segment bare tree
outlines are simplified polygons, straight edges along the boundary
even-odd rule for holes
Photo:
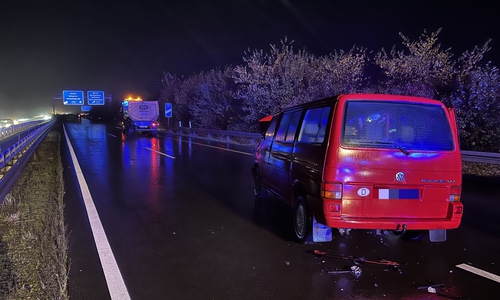
[[[316,99],[343,94],[364,92],[369,89],[369,77],[366,76],[366,68],[370,60],[368,56],[368,49],[361,47],[353,47],[347,52],[340,50],[336,50],[330,55],[318,58],[311,68],[314,72],[312,76],[312,83],[310,87],[312,98]]]
[[[498,68],[489,63],[484,66],[477,66],[467,72],[460,75],[457,81],[458,88],[456,93],[452,95],[457,111],[458,123],[460,128],[461,134],[462,147],[467,150],[484,151],[500,152],[500,78]]]
[[[429,97],[434,98],[439,95],[439,90],[452,83],[454,67],[453,55],[450,51],[450,49],[442,50],[441,45],[437,43],[439,34],[442,29],[439,29],[429,35],[424,29],[423,34],[416,41],[412,41],[407,37],[400,33],[406,50],[396,50],[395,46],[388,54],[384,49],[376,54],[374,61],[383,71],[387,79],[381,83],[380,91],[387,93]]]
[[[208,72],[200,74],[201,82],[195,88],[195,96],[188,105],[191,116],[192,115],[194,124],[200,127],[226,130],[234,112],[233,106],[234,102],[230,93],[230,82],[232,79],[229,74],[231,71],[230,67],[223,71],[219,70],[212,70]]]

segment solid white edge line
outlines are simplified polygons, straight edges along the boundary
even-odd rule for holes
[[[175,159],[175,157],[173,156],[171,156],[167,154],[153,149],[148,147],[145,147],[145,149],[147,149],[151,151],[155,152],[159,154],[170,158]]]
[[[455,266],[457,267],[475,274],[491,280],[500,283],[500,276],[494,274],[480,269],[464,263],[460,264]]]
[[[91,228],[98,253],[104,273],[110,295],[112,300],[129,300],[130,298],[113,253],[110,246],[92,198],[87,184],[66,131],[64,124],[63,125],[63,129],[77,177],[86,209]]]

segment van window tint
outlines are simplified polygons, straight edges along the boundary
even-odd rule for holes
[[[316,108],[307,110],[304,117],[298,138],[298,142],[307,143],[321,143],[324,141],[326,129],[328,122],[330,107],[325,107],[321,108]]]
[[[297,111],[292,114],[287,131],[286,138],[285,136],[285,141],[288,141],[293,142],[295,137],[295,132],[296,134],[297,128],[300,120],[301,114],[302,116],[302,111]]]
[[[353,146],[387,148],[402,147],[408,150],[454,150],[454,144],[448,120],[442,107],[437,105],[413,103],[388,102],[348,101],[346,105],[343,128],[343,144]]]
[[[275,140],[278,141],[283,141],[285,140],[286,132],[291,117],[291,113],[285,113],[282,117],[280,122],[279,125],[278,130],[276,134]]]

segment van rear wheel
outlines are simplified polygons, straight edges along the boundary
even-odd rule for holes
[[[310,235],[311,227],[311,216],[309,215],[305,200],[302,196],[299,196],[295,206],[293,219],[294,223],[294,230],[296,239],[300,243],[304,243]]]

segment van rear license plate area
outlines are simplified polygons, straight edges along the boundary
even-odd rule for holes
[[[419,189],[378,189],[378,199],[382,200],[399,199],[412,199],[416,200],[420,199],[419,194]]]

